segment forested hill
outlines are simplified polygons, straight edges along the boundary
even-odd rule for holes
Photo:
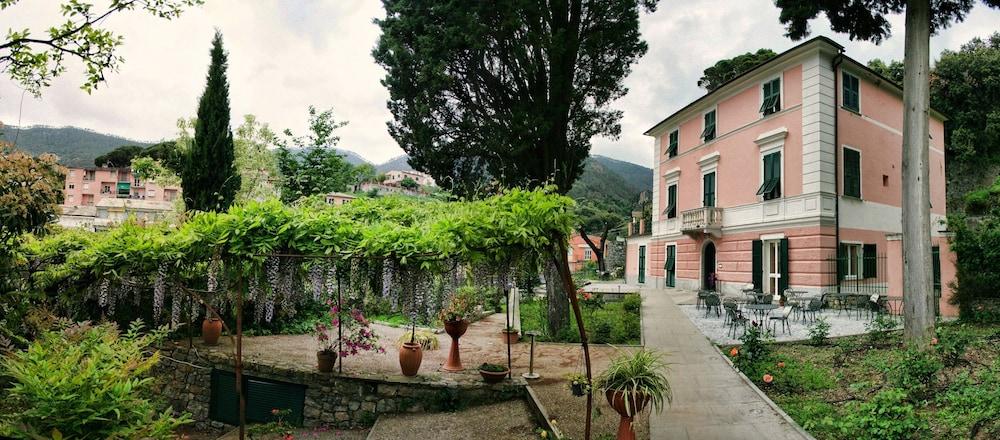
[[[593,156],[587,160],[584,171],[578,179],[568,194],[578,201],[592,204],[599,208],[625,217],[633,208],[641,191],[651,191],[653,182],[652,170],[639,165],[602,156]]]
[[[94,166],[94,159],[122,145],[150,146],[152,142],[138,141],[110,134],[99,133],[91,130],[74,127],[64,127],[32,126],[19,128],[12,126],[4,126],[0,131],[0,140],[11,143],[16,142],[17,148],[35,155],[46,153],[56,154],[60,159],[61,163],[67,166],[78,167]]]

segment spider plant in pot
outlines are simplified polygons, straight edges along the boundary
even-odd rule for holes
[[[609,403],[621,417],[616,439],[621,440],[635,440],[635,435],[632,424],[635,418],[650,402],[655,412],[661,412],[665,401],[668,405],[672,399],[671,388],[665,374],[668,365],[662,360],[662,354],[651,350],[641,349],[633,353],[622,353],[613,359],[607,370],[601,373],[595,381],[595,387],[604,392]]]

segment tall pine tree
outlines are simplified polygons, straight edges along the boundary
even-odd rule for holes
[[[212,211],[226,210],[232,203],[241,184],[241,178],[234,164],[234,151],[233,138],[230,126],[230,106],[228,94],[229,88],[226,74],[227,64],[227,55],[224,50],[221,33],[217,30],[214,37],[206,88],[199,102],[194,139],[186,155],[182,175],[182,186],[187,210]]]

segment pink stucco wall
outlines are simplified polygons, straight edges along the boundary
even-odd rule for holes
[[[586,252],[590,247],[579,233],[571,235],[569,242],[570,251],[568,257],[570,267],[572,271],[577,271],[582,269],[586,261],[590,261],[597,262],[596,253],[592,252],[589,259],[585,258]],[[596,245],[600,246],[600,237],[595,235],[588,235],[589,239]]]
[[[901,162],[903,105],[901,98],[896,94],[863,79],[860,82],[860,113],[838,107],[838,134],[840,163],[843,164],[843,145],[861,151],[862,177],[862,199],[892,206],[901,206]],[[945,167],[943,151],[943,121],[931,116],[930,123],[929,181],[931,192],[932,213],[944,215],[945,211]],[[840,186],[839,191],[843,193],[842,168],[839,177]]]
[[[782,194],[786,196],[800,195],[802,191],[802,117],[800,104],[802,99],[802,67],[797,65],[784,71],[782,84],[783,112],[762,118],[758,111],[760,107],[760,83],[755,83],[719,102],[717,113],[717,138],[704,144],[699,137],[703,128],[702,114],[698,114],[679,124],[679,139],[678,156],[670,159],[666,155],[671,128],[659,137],[659,157],[661,173],[676,168],[682,169],[678,184],[678,212],[702,206],[702,175],[698,160],[707,155],[719,151],[721,157],[717,170],[716,206],[736,206],[759,202],[756,191],[762,181],[761,156],[755,141],[760,134],[783,127],[788,130],[783,149],[784,178]],[[666,206],[666,181],[658,177],[660,206]],[[666,218],[662,212],[657,212],[657,219],[662,220]]]

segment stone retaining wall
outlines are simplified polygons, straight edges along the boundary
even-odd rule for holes
[[[342,376],[335,373],[320,373],[310,366],[273,366],[244,361],[244,375],[253,377],[306,385],[303,425],[307,427],[326,426],[341,428],[370,427],[381,414],[452,410],[486,403],[525,398],[526,389],[524,380],[518,377],[496,385],[486,385],[475,371],[463,373],[429,373],[410,378],[399,375]],[[177,411],[191,413],[197,428],[226,428],[223,423],[209,420],[212,369],[234,372],[234,362],[231,356],[212,351],[189,349],[183,344],[170,344],[161,349],[161,360],[153,375],[158,378],[157,393]]]

